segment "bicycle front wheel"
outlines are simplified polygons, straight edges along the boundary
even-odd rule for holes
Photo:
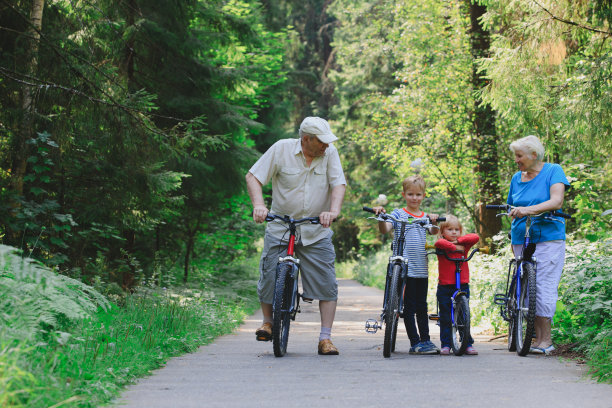
[[[536,306],[536,276],[533,264],[527,262],[522,263],[522,275],[520,279],[521,292],[519,297],[515,323],[516,345],[516,351],[519,356],[524,356],[528,354],[533,340]]]
[[[395,349],[394,344],[396,338],[399,315],[399,280],[401,272],[401,265],[394,265],[392,272],[391,281],[388,288],[389,292],[387,295],[387,303],[385,309],[385,330],[383,350],[383,356],[386,358],[390,357],[391,351]]]
[[[516,296],[516,282],[515,278],[516,272],[516,261],[513,264],[513,270],[511,275],[512,279],[508,293],[507,297],[508,299],[506,306],[506,312],[508,319],[508,344],[507,342],[508,351],[512,352],[516,351],[515,331],[516,323],[516,307],[517,303]]]
[[[455,355],[459,356],[464,354],[469,344],[470,338],[470,319],[469,300],[465,294],[458,294],[455,299],[452,306],[453,317],[452,324],[452,348]]]
[[[275,287],[273,305],[273,328],[272,333],[273,349],[275,357],[281,357],[286,355],[291,317],[290,310],[292,302],[293,288],[293,280],[291,276],[292,264],[282,264],[278,266]]]

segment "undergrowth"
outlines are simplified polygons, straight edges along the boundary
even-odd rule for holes
[[[219,294],[209,286],[204,290],[200,288],[168,289],[144,286],[132,295],[116,300],[121,307],[109,302],[93,289],[26,259],[7,247],[0,247],[1,268],[0,273],[0,407],[97,407],[116,397],[123,386],[159,367],[170,357],[193,351],[220,335],[228,333],[257,307],[253,277],[244,277],[245,267],[256,272],[256,260],[247,261],[226,270],[228,277],[241,274],[236,290],[231,289],[231,283],[218,281]],[[19,289],[18,296],[9,295]]]

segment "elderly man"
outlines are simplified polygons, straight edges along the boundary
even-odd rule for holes
[[[329,227],[340,212],[345,192],[346,182],[337,150],[331,143],[337,140],[326,120],[318,117],[306,117],[301,124],[299,131],[299,139],[286,139],[276,142],[252,167],[246,175],[247,188],[253,205],[253,220],[259,224],[264,221],[269,211],[263,200],[262,186],[272,181],[272,213],[297,218],[320,216],[320,225],[305,224],[298,227],[298,239],[295,250],[301,261],[303,294],[305,300],[318,299],[321,319],[321,328],[318,349],[320,355],[338,355],[338,351],[331,341],[331,331],[335,315],[337,300],[337,284],[334,265],[335,253],[331,238],[332,232]],[[287,230],[280,224],[270,222],[266,229],[263,252],[261,257],[258,290],[263,317],[263,324],[256,332],[257,341],[267,341],[271,339],[272,329],[272,306],[276,266],[278,262],[279,252],[286,250],[286,244],[281,241]]]

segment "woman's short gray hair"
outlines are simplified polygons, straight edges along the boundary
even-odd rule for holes
[[[530,135],[523,138],[517,140],[511,143],[509,147],[512,152],[516,152],[516,150],[519,150],[530,153],[535,153],[538,161],[542,161],[544,159],[545,149],[539,138],[533,135]]]

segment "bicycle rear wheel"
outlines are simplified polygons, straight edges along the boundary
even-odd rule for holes
[[[275,357],[281,357],[286,355],[291,317],[290,310],[292,302],[293,288],[293,281],[291,274],[293,265],[289,264],[282,264],[278,266],[275,287],[273,306],[273,328],[272,333],[273,349]]]
[[[459,356],[464,354],[469,344],[470,338],[470,317],[469,302],[467,296],[464,294],[458,294],[452,306],[453,311],[452,332],[452,348],[455,355]]]
[[[517,309],[515,324],[516,344],[516,351],[519,356],[524,356],[528,354],[533,340],[536,306],[536,276],[533,264],[525,261],[522,265],[522,275],[520,279],[521,285],[521,291]]]
[[[394,343],[396,338],[399,314],[399,295],[398,288],[401,271],[401,265],[394,265],[392,272],[391,281],[388,290],[389,290],[385,313],[385,330],[383,350],[383,356],[386,358],[390,357],[391,352],[394,348]]]

